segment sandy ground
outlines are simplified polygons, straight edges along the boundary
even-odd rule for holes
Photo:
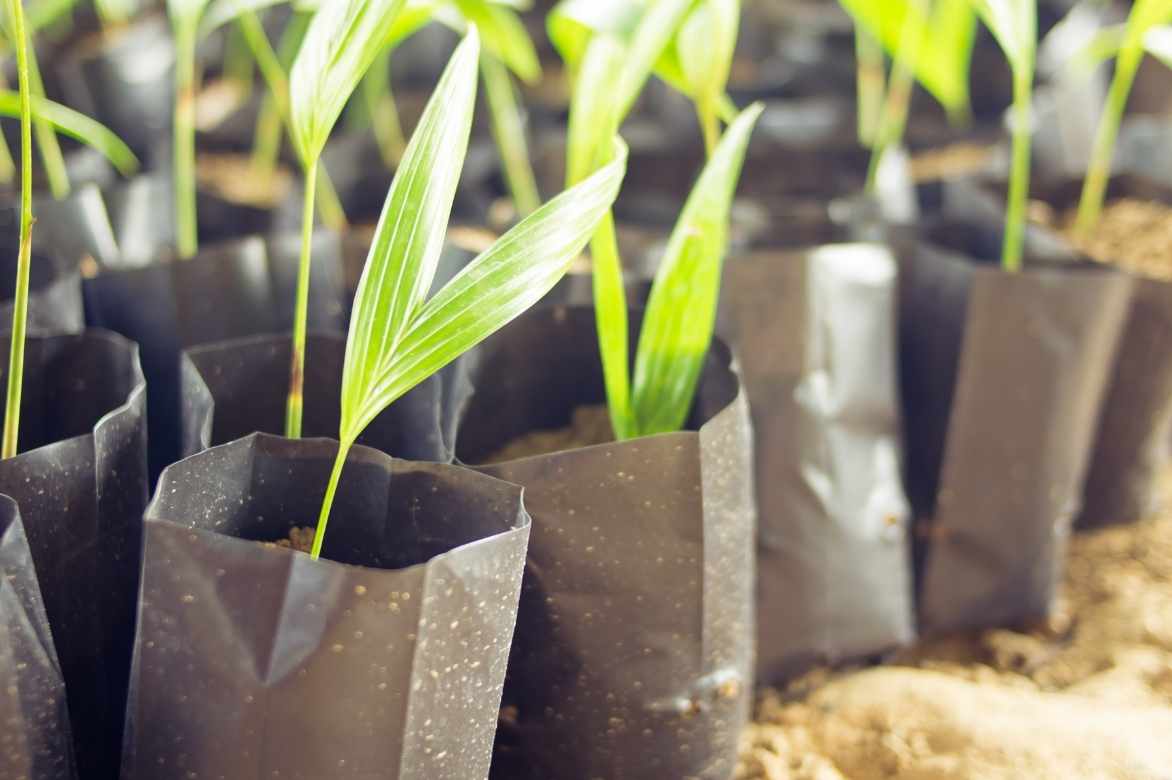
[[[782,691],[768,691],[760,700],[755,723],[745,734],[738,780],[863,780],[897,778],[903,780],[1128,778],[1172,780],[1172,502],[1165,500],[1162,515],[1140,524],[1077,535],[1072,542],[1062,601],[1052,624],[1026,632],[998,630],[922,643],[879,668],[813,672]],[[1165,493],[1172,496],[1172,470],[1164,478]]]

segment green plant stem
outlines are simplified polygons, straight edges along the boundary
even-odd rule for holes
[[[6,409],[0,457],[7,458],[17,455],[23,379],[24,356],[31,261],[31,238],[33,222],[32,203],[32,123],[28,45],[22,0],[10,0],[9,10],[16,52],[19,90],[21,98],[21,212],[20,235],[6,398]]]
[[[267,177],[274,176],[279,161],[281,145],[284,131],[283,123],[274,98],[270,93],[266,93],[261,105],[254,134],[253,149],[251,155],[251,163],[257,175]]]
[[[311,552],[312,559],[318,559],[321,553],[330,515],[336,492],[352,442],[343,441],[339,443],[339,448],[333,466],[321,508]]]
[[[70,194],[70,184],[65,160],[53,124],[42,119],[34,119],[34,130],[41,159],[44,166],[50,193],[55,200],[62,200]],[[29,50],[28,59],[30,86],[33,97],[45,99],[46,94],[35,52]]]
[[[196,27],[194,23],[178,22],[175,31],[176,60],[175,65],[174,159],[174,193],[176,213],[177,249],[180,259],[192,258],[198,252],[198,234],[196,204],[195,114],[196,70]]]
[[[311,260],[312,239],[314,224],[314,200],[316,189],[318,162],[314,161],[306,170],[301,246],[296,296],[290,376],[290,383],[287,406],[285,434],[289,438],[300,438],[302,425],[305,352]]]
[[[13,158],[8,144],[2,133],[0,133],[0,183],[9,184],[15,179],[16,171],[16,164]],[[1,71],[0,74],[0,90],[6,90],[8,85]]]
[[[616,439],[624,440],[637,435],[633,428],[630,395],[629,332],[626,297],[613,214],[609,210],[602,219],[591,241],[593,293],[595,302],[596,322],[610,416]]]
[[[1011,173],[1007,203],[1007,214],[1002,259],[1004,269],[1011,272],[1019,271],[1022,263],[1027,202],[1030,183],[1031,129],[1030,120],[1032,93],[1032,68],[1023,73],[1014,72]]]
[[[1138,46],[1126,46],[1120,52],[1117,59],[1113,79],[1106,98],[1104,110],[1097,129],[1091,160],[1081,194],[1075,226],[1075,234],[1085,239],[1096,226],[1104,203],[1118,131],[1136,74],[1144,54],[1142,43]]]
[[[876,139],[883,108],[885,87],[885,68],[882,48],[877,40],[864,29],[856,23],[855,28],[857,106],[858,137],[861,144],[866,147],[872,147]]]
[[[291,122],[289,81],[278,54],[272,47],[258,17],[253,12],[240,16],[238,27],[269,89],[278,131],[271,155],[271,166],[267,170],[271,176],[279,153],[281,127],[291,131]],[[324,225],[340,232],[349,226],[339,196],[323,166],[317,179],[317,195],[319,199],[319,209]],[[253,162],[257,160],[254,152]]]
[[[364,78],[362,84],[362,103],[355,103],[364,107],[383,160],[389,168],[394,169],[399,163],[406,148],[406,141],[401,125],[392,89],[390,74],[390,59],[392,51],[388,49],[380,54]]]
[[[706,100],[697,103],[697,111],[703,135],[706,153],[706,157],[711,157],[719,142],[720,134],[719,120],[716,106]]]
[[[492,123],[493,135],[501,155],[506,179],[518,213],[523,217],[540,207],[541,201],[526,145],[524,128],[513,85],[506,66],[493,56],[483,52],[480,61]]]
[[[918,62],[921,42],[915,35],[917,28],[912,24],[906,22],[901,32],[901,39],[886,92],[879,111],[879,120],[873,140],[865,189],[869,193],[873,194],[877,185],[877,176],[883,158],[892,147],[901,142],[905,129],[915,82],[915,73]]]
[[[239,20],[232,28],[227,37],[223,62],[223,72],[225,77],[242,87],[244,96],[250,95],[253,87],[255,68],[255,63],[241,28]]]

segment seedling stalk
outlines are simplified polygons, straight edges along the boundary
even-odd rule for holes
[[[525,142],[525,132],[513,85],[507,69],[502,62],[486,52],[481,55],[480,62],[492,124],[493,135],[501,154],[506,180],[518,212],[522,217],[530,214],[540,206],[541,201]]]
[[[288,396],[285,433],[287,438],[297,438],[301,437],[304,396],[304,371],[312,240],[314,220],[314,197],[316,190],[317,172],[319,163],[315,160],[306,168],[301,243],[295,310],[290,376],[290,387]]]
[[[175,20],[174,31],[176,53],[175,70],[176,102],[174,112],[174,193],[176,213],[177,251],[180,258],[189,259],[198,252],[198,234],[196,202],[195,99],[197,74],[196,57],[197,34],[196,25],[185,20]]]
[[[1011,168],[1002,261],[1005,270],[1015,272],[1020,270],[1022,263],[1027,204],[1030,186],[1032,73],[1032,68],[1026,73],[1015,71],[1013,78],[1013,106]]]
[[[31,269],[31,239],[33,222],[32,203],[32,118],[28,45],[22,0],[8,0],[16,53],[21,116],[21,208],[19,249],[6,399],[6,409],[0,457],[7,458],[16,456],[18,447],[30,273]]]

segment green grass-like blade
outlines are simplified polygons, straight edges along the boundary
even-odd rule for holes
[[[341,440],[350,442],[378,414],[406,392],[528,309],[558,282],[585,245],[613,203],[626,170],[626,145],[617,139],[613,160],[588,179],[554,198],[517,225],[472,262],[421,308],[384,372],[369,385],[360,389],[343,386],[343,397],[362,397],[362,403],[352,408],[343,407]]]
[[[261,11],[274,6],[287,4],[290,0],[212,0],[201,19],[199,29],[200,37],[204,37],[223,25],[233,21],[246,14]]]
[[[470,135],[478,79],[479,37],[473,27],[455,52],[428,103],[402,159],[386,199],[356,295],[347,348],[342,400],[343,418],[352,420],[370,389],[386,372],[398,345],[430,289],[443,244],[449,218]]]
[[[714,328],[722,265],[727,246],[729,213],[750,137],[764,106],[756,104],[743,111],[727,130],[692,191],[671,236],[648,303],[638,345],[633,390],[633,404],[638,436],[679,430],[686,421]]]
[[[877,40],[891,57],[897,57],[901,48],[911,39],[917,49],[915,79],[954,117],[966,117],[969,112],[969,72],[977,22],[972,0],[933,0],[928,11],[920,0],[839,0],[841,4],[858,24]]]
[[[132,175],[138,170],[139,161],[127,145],[112,131],[97,121],[68,107],[50,100],[33,96],[32,111],[35,118],[49,122],[60,132],[90,146],[103,154],[124,177]],[[20,112],[19,93],[8,90],[0,91],[0,115],[19,118]]]
[[[294,143],[305,166],[320,156],[331,131],[347,101],[385,43],[397,15],[406,0],[331,0],[320,6],[311,21],[301,48],[291,70],[291,114]]]
[[[478,27],[485,49],[506,65],[516,76],[526,83],[533,84],[540,80],[542,72],[537,52],[520,18],[509,8],[484,0],[453,0],[455,6],[467,22]]]

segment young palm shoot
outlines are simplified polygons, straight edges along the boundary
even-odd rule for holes
[[[125,24],[133,15],[136,9],[136,3],[132,0],[94,0],[94,5],[103,26],[110,27]]]
[[[186,259],[194,256],[198,250],[198,230],[196,200],[195,104],[198,85],[197,50],[199,24],[208,0],[166,0],[175,42],[175,101],[173,125],[173,178],[177,240],[176,250],[180,258]]]
[[[943,106],[954,124],[965,124],[970,118],[969,71],[977,19],[969,0],[839,0],[855,21],[859,72],[859,139],[873,151],[867,182],[867,191],[873,191],[879,166],[886,152],[901,142],[906,126],[913,86],[917,81]],[[890,78],[885,77],[882,63],[883,49],[890,54],[894,62]]]
[[[567,142],[567,185],[572,185],[591,172],[608,154],[603,140],[618,129],[652,73],[693,99],[704,126],[705,101],[724,117],[730,116],[730,103],[724,93],[724,82],[707,81],[704,74],[687,69],[682,63],[694,57],[710,64],[727,60],[730,65],[736,29],[725,29],[724,42],[710,41],[716,51],[701,56],[696,48],[708,45],[696,35],[684,32],[698,22],[703,7],[687,0],[663,0],[650,4],[563,0],[549,17],[550,37],[575,75]],[[627,305],[613,215],[605,214],[591,243],[596,322],[612,427],[617,438],[626,439],[652,432],[657,420],[645,425],[641,418],[642,396],[633,396],[629,370]],[[720,152],[746,142],[761,108],[756,106],[739,117],[731,110],[736,133],[730,128],[726,140],[710,150],[709,170],[719,165],[728,174],[729,154],[736,160],[735,183],[745,151]],[[690,254],[686,266],[692,267],[699,244],[685,239],[691,217],[685,209],[668,251]],[[704,12],[710,18],[733,18],[730,5],[714,3]],[[646,393],[656,372],[644,367],[634,391]],[[719,178],[713,174],[701,177],[707,201]],[[723,238],[718,252],[706,258],[718,268],[724,253]],[[695,324],[704,330],[704,308]],[[684,386],[689,403],[695,388]],[[716,67],[727,78],[729,64]],[[716,236],[711,230],[703,238],[707,243]],[[665,257],[664,267],[677,262]],[[674,287],[676,295],[684,288]]]
[[[21,202],[18,259],[10,353],[9,359],[5,419],[0,452],[0,457],[8,458],[17,455],[21,404],[25,338],[31,264],[32,232],[33,221],[32,204],[32,99],[30,87],[28,45],[22,0],[7,0],[7,25],[16,55],[20,102],[21,148]]]
[[[0,457],[7,458],[17,455],[23,381],[24,353],[30,280],[33,215],[32,203],[32,127],[34,118],[92,146],[104,154],[122,174],[131,175],[137,168],[138,162],[129,148],[108,129],[91,119],[64,106],[30,94],[29,62],[27,55],[27,39],[21,0],[6,0],[6,22],[17,53],[19,92],[0,91],[0,115],[21,117],[21,206],[17,273],[15,289],[3,433],[0,442]]]
[[[553,287],[585,245],[617,194],[625,169],[626,151],[620,140],[612,140],[613,159],[588,179],[545,204],[494,243],[430,299],[428,294],[433,282],[470,133],[477,84],[478,34],[473,26],[453,55],[415,130],[391,185],[356,295],[346,350],[342,389],[339,447],[321,510],[312,552],[315,558],[321,553],[332,504],[349,450],[365,427],[396,399],[522,313]]]
[[[1011,166],[1004,242],[1001,260],[1005,270],[1013,272],[1021,269],[1027,204],[1030,182],[1031,128],[1031,106],[1037,42],[1037,8],[1034,0],[972,0],[982,20],[990,30],[1004,52],[1011,68],[1013,84]]]
[[[291,72],[290,118],[293,142],[305,173],[301,252],[296,295],[292,358],[285,435],[295,439],[301,435],[303,402],[304,367],[314,205],[320,158],[330,134],[344,106],[383,47],[405,0],[330,0],[318,9],[311,21]]]
[[[1157,27],[1172,21],[1172,4],[1165,0],[1136,0],[1123,30],[1115,65],[1114,74],[1097,131],[1089,167],[1081,195],[1075,228],[1077,234],[1086,237],[1096,226],[1103,207],[1116,140],[1130,91],[1140,64],[1151,41],[1158,52],[1161,39]]]

